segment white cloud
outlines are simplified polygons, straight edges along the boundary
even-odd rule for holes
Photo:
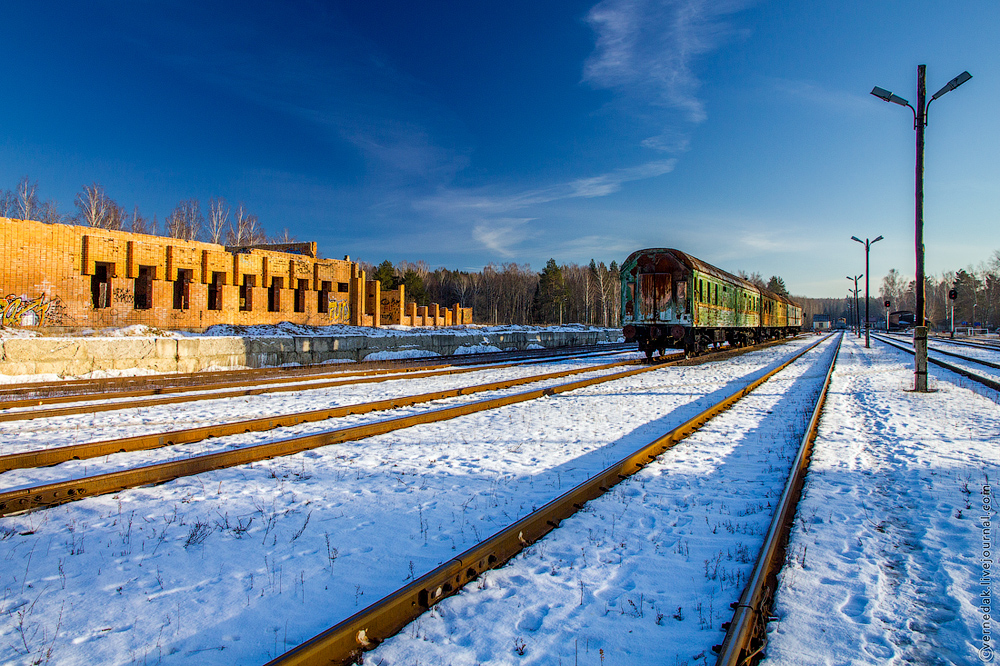
[[[491,194],[482,189],[475,191],[452,189],[441,189],[438,194],[415,203],[415,208],[449,217],[475,215],[485,216],[496,215],[566,199],[603,197],[619,191],[623,183],[647,179],[665,174],[673,170],[676,163],[675,158],[650,162],[634,167],[624,168],[596,176],[578,179],[548,187],[501,194]]]
[[[473,228],[473,238],[486,248],[504,257],[514,257],[516,247],[533,236],[528,224],[533,218],[495,218],[487,221],[482,221]]]
[[[697,95],[700,83],[692,68],[696,58],[717,48],[732,30],[721,18],[741,8],[744,3],[727,0],[603,0],[588,13],[587,20],[597,34],[596,50],[585,64],[584,80],[597,87],[614,90],[626,96],[649,104],[681,110],[689,121],[697,123],[706,120],[704,105]]]

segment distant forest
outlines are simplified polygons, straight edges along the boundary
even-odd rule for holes
[[[1000,250],[996,250],[989,261],[955,271],[946,271],[941,276],[925,276],[925,298],[926,314],[933,328],[943,329],[950,327],[952,302],[948,297],[950,290],[955,289],[957,297],[954,301],[954,314],[956,326],[962,327],[969,326],[988,327],[991,331],[1000,326]],[[874,279],[870,287],[872,293],[869,305],[869,316],[875,322],[884,322],[886,313],[885,300],[890,302],[889,311],[915,310],[915,281],[905,278],[897,269],[893,269],[876,285]],[[802,304],[809,324],[814,314],[828,314],[833,322],[844,318],[849,324],[855,321],[854,297],[846,297],[835,299],[817,299],[802,297],[792,297]],[[859,282],[861,290],[858,300],[858,308],[864,321],[865,304],[863,283]]]
[[[379,279],[384,290],[404,284],[408,301],[423,305],[434,302],[473,308],[476,322],[495,324],[544,324],[579,323],[610,327],[620,327],[619,267],[614,261],[609,265],[591,260],[590,265],[560,264],[551,258],[540,273],[517,263],[491,264],[479,271],[454,271],[444,268],[430,269],[424,261],[377,264],[360,263],[370,279]],[[197,199],[184,199],[162,220],[146,218],[136,206],[129,210],[110,197],[98,183],[83,187],[74,199],[75,214],[60,214],[56,202],[39,198],[37,183],[24,176],[13,190],[0,190],[0,217],[36,220],[47,223],[63,223],[233,245],[295,242],[287,229],[270,236],[256,215],[248,211],[243,203],[232,206],[222,197],[211,198],[205,210]],[[943,328],[950,324],[949,290],[956,289],[955,319],[958,326],[980,325],[994,329],[1000,325],[1000,249],[986,263],[926,278],[925,286],[927,315],[933,326]],[[873,321],[885,321],[884,300],[890,300],[890,311],[915,309],[914,283],[892,268],[873,291],[868,310]],[[807,328],[815,314],[829,315],[832,321],[855,321],[854,298],[814,298],[790,296],[803,305]],[[773,276],[766,282],[759,273],[738,272],[740,276],[778,293],[789,295],[781,277]],[[864,318],[864,291],[857,300]]]

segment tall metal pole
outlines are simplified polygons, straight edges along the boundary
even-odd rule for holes
[[[915,201],[915,216],[916,294],[917,326],[922,328],[926,324],[924,266],[923,213],[924,132],[926,123],[926,65],[918,65],[917,82],[918,90],[915,125],[916,133]]]
[[[916,150],[915,185],[915,206],[916,300],[916,326],[914,330],[914,345],[915,359],[914,390],[918,392],[927,392],[927,334],[925,300],[923,225],[923,182],[924,160],[924,131],[926,123],[926,65],[918,65],[917,76],[917,104],[915,110]]]
[[[868,326],[869,318],[869,303],[870,299],[869,294],[869,245],[866,241],[866,255],[865,288],[866,302],[864,328],[865,332],[865,342],[866,348],[870,348],[870,334]]]
[[[915,202],[916,304],[916,326],[914,332],[915,380],[914,391],[927,392],[927,323],[925,302],[923,225],[923,176],[924,154],[924,130],[927,123],[927,113],[930,102],[926,100],[926,65],[918,65],[918,96],[916,108],[912,107],[906,100],[880,87],[874,87],[871,94],[887,102],[909,107],[913,111],[916,134]],[[932,95],[931,102],[963,84],[973,77],[965,70]]]
[[[861,334],[860,309],[858,300],[859,296],[858,280],[866,274],[865,274],[852,277],[847,275],[847,280],[854,280],[854,288],[853,293],[855,302],[854,304],[857,336],[860,340]]]

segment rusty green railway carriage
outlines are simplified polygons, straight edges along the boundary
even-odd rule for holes
[[[636,341],[640,350],[651,356],[657,349],[661,354],[668,348],[683,348],[689,353],[697,353],[712,344],[727,342],[733,346],[740,346],[799,332],[803,310],[790,300],[675,249],[653,248],[634,252],[623,263],[621,273],[623,332],[627,341]]]

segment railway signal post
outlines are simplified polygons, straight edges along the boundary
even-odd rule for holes
[[[951,325],[950,338],[954,340],[955,324],[955,301],[957,298],[957,289],[953,286],[949,291],[948,297],[950,302],[951,310]]]
[[[883,88],[874,87],[871,94],[885,101],[908,107],[913,112],[916,135],[915,202],[915,244],[916,264],[915,279],[916,301],[916,325],[914,335],[915,361],[915,378],[914,391],[927,392],[927,360],[926,347],[927,333],[925,303],[923,224],[923,177],[924,155],[924,129],[927,124],[927,113],[930,103],[972,78],[968,71],[964,71],[946,84],[926,101],[926,65],[918,65],[917,74],[917,108],[912,107],[908,101]]]

